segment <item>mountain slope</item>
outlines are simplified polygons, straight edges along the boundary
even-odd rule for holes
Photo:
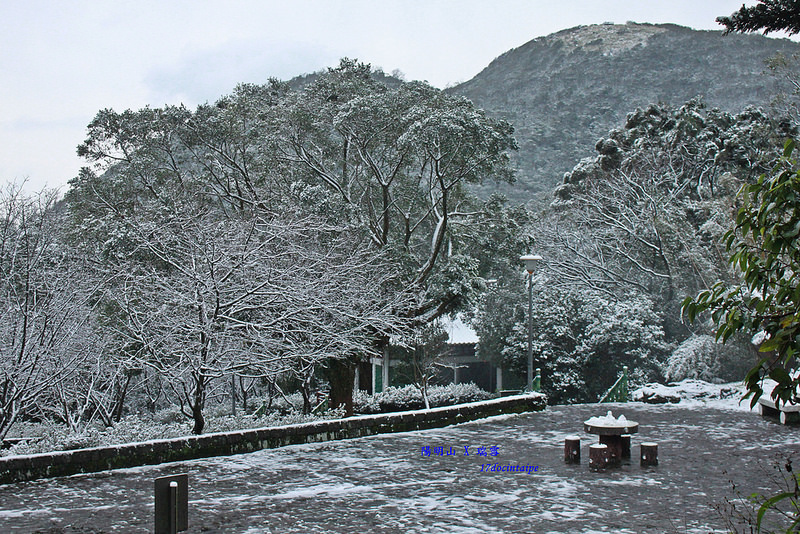
[[[756,35],[724,35],[720,32],[694,30],[674,25],[629,24],[623,25],[607,24],[574,28],[533,40],[500,56],[473,79],[450,89],[454,93],[466,96],[493,115],[514,123],[520,148],[516,157],[518,184],[502,190],[517,200],[527,200],[550,191],[581,158],[593,155],[595,141],[610,129],[623,123],[627,114],[637,108],[656,102],[679,104],[700,95],[708,105],[735,112],[749,105],[767,106],[780,87],[780,81],[764,74],[766,59],[780,52],[788,56],[800,52],[800,44],[784,39],[779,40]]]

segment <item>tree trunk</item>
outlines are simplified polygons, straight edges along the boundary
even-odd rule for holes
[[[196,435],[202,434],[205,424],[203,413],[205,396],[205,389],[206,383],[205,376],[201,375],[195,375],[195,387],[193,395],[193,401],[191,404],[192,418],[194,422],[192,433]]]
[[[303,398],[303,414],[310,414],[314,407],[311,400],[312,392],[311,388],[314,376],[314,365],[306,365],[302,371],[300,389],[301,394]]]
[[[194,423],[192,433],[196,435],[202,434],[205,424],[204,417],[202,411],[202,407],[196,402],[192,407],[192,416]]]
[[[248,402],[249,394],[249,390],[244,384],[244,378],[240,377],[239,380],[239,386],[242,402],[242,410],[244,414],[248,414],[249,410]]]
[[[302,413],[307,414],[311,413],[313,407],[312,407],[310,399],[310,392],[308,387],[305,381],[304,381],[300,389],[301,394],[303,398],[303,404]]]
[[[346,415],[349,416],[353,415],[353,393],[355,366],[353,362],[348,359],[331,359],[328,366],[328,370],[330,386],[329,407],[333,409],[344,405]]]
[[[131,374],[127,374],[124,385],[121,388],[115,400],[115,406],[113,411],[112,420],[114,422],[120,422],[124,409],[124,405],[130,383],[132,379],[133,375]]]

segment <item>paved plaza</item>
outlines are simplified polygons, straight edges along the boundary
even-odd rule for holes
[[[0,486],[0,532],[152,532],[153,478],[185,471],[189,476],[189,532],[310,533],[335,532],[374,533],[617,532],[621,533],[724,532],[724,523],[712,507],[733,496],[731,481],[745,494],[760,491],[776,493],[767,475],[775,473],[769,462],[799,449],[800,427],[785,427],[749,412],[703,407],[633,404],[550,406],[545,412],[494,418],[447,428],[281,448],[248,454]],[[605,415],[608,408],[640,423],[639,433],[633,436],[633,461],[601,473],[588,468],[588,447],[597,437],[584,433],[582,422],[592,416]],[[641,469],[637,456],[639,442],[658,442],[660,465]],[[564,437],[580,435],[583,460],[580,465],[566,465],[563,460]]]

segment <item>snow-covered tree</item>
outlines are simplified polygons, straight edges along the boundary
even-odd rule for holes
[[[660,367],[670,350],[661,325],[662,317],[654,308],[652,301],[643,296],[619,299],[597,291],[559,287],[543,273],[535,278],[533,310],[533,348],[534,366],[542,369],[542,389],[553,403],[593,402],[612,385],[623,366],[628,365],[640,380],[660,379]],[[490,358],[505,368],[524,373],[527,365],[527,306],[522,275],[518,275],[518,284],[507,283],[496,288],[490,293],[473,320],[480,338],[478,350],[482,356]]]
[[[312,84],[289,95],[272,108],[273,130],[266,148],[276,153],[287,174],[313,187],[320,185],[327,194],[325,200],[334,215],[347,218],[362,227],[374,248],[387,251],[404,271],[404,287],[417,295],[417,304],[402,312],[422,324],[473,301],[482,284],[467,246],[470,233],[480,230],[478,223],[485,210],[467,187],[490,179],[510,180],[508,151],[515,148],[510,124],[490,118],[464,98],[451,96],[422,82],[407,82],[392,86],[376,81],[369,66],[345,59],[339,67],[320,74]]]
[[[763,30],[764,34],[777,31],[787,31],[790,35],[800,32],[800,8],[795,0],[759,0],[758,4],[748,7],[743,4],[741,8],[729,16],[721,16],[716,19],[718,23],[726,27],[726,33],[733,32],[751,32]]]
[[[92,352],[92,324],[100,284],[94,279],[84,263],[63,241],[62,229],[65,221],[62,208],[57,205],[57,193],[52,191],[31,195],[24,194],[20,186],[8,185],[0,194],[0,439],[20,416],[32,416],[40,412],[42,399],[52,397],[54,392],[72,382],[78,370]],[[67,404],[64,410],[72,415],[73,407]]]
[[[747,110],[736,116],[710,109],[695,99],[677,109],[661,106],[652,106],[629,114],[624,129],[614,131],[597,143],[598,156],[583,161],[565,176],[564,183],[555,191],[554,210],[546,227],[554,235],[542,241],[545,251],[558,260],[551,262],[563,281],[617,294],[632,290],[649,294],[665,305],[676,309],[675,302],[688,292],[695,291],[716,280],[730,277],[724,256],[715,239],[730,225],[730,200],[741,183],[751,180],[772,165],[774,148],[782,142],[775,130],[777,125],[757,110]]]
[[[374,337],[402,334],[409,319],[398,312],[409,307],[410,292],[391,293],[398,284],[398,272],[385,255],[366,244],[359,229],[346,221],[330,221],[306,211],[297,201],[298,188],[277,189],[278,179],[262,167],[251,175],[248,168],[264,164],[239,120],[232,126],[226,105],[218,112],[206,107],[193,114],[181,108],[121,113],[102,111],[91,125],[89,137],[81,150],[103,173],[87,168],[73,183],[67,197],[75,217],[74,234],[79,245],[96,255],[99,267],[113,275],[114,285],[109,292],[109,321],[121,339],[122,351],[165,378],[173,399],[194,422],[194,433],[203,432],[203,411],[209,396],[234,376],[247,378],[295,375],[310,409],[310,385],[321,363],[375,352]]]
[[[307,85],[294,90],[276,81],[263,85],[243,85],[213,105],[202,105],[194,112],[178,107],[123,112],[101,111],[90,125],[89,136],[79,150],[95,166],[75,180],[69,198],[82,220],[81,225],[97,245],[99,254],[150,257],[153,251],[130,247],[135,240],[130,227],[120,226],[109,213],[136,210],[142,199],[156,200],[169,211],[174,194],[193,192],[195,205],[272,221],[277,210],[301,220],[309,215],[338,231],[320,233],[325,236],[336,234],[355,244],[368,243],[368,248],[388,269],[379,293],[386,302],[392,302],[395,323],[414,322],[418,327],[474,301],[483,283],[474,243],[492,208],[474,199],[467,186],[488,179],[511,179],[507,151],[515,147],[509,124],[488,118],[468,102],[418,82],[386,84],[366,65],[344,59],[339,67],[314,76]],[[352,355],[329,362],[333,405],[347,400],[353,373],[352,363],[362,356]],[[384,323],[372,326],[376,346],[384,348],[389,340]],[[323,250],[331,244],[323,238],[316,250]]]

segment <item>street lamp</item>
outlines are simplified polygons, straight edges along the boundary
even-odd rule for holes
[[[543,258],[538,255],[524,255],[519,258],[523,262],[528,275],[528,343],[527,366],[527,387],[528,391],[533,391],[533,357],[532,346],[533,326],[532,303],[532,276],[536,266]]]

